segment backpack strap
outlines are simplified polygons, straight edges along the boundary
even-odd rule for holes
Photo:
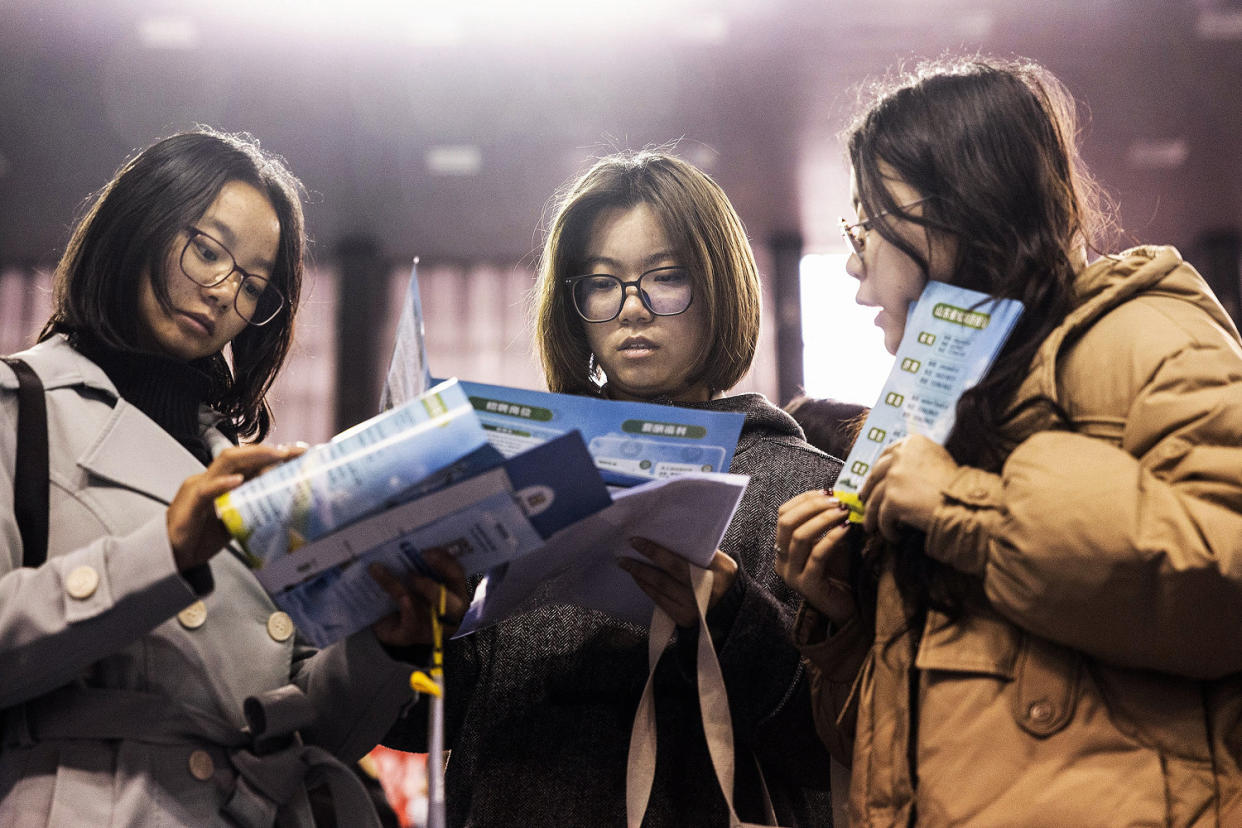
[[[47,417],[44,389],[38,376],[25,361],[17,358],[0,357],[16,374],[18,381],[18,419],[14,482],[14,508],[23,546],[23,566],[40,567],[46,561],[48,533],[49,493],[49,475]]]

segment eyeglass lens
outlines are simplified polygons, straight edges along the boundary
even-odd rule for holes
[[[213,287],[223,282],[235,273],[241,274],[230,251],[213,238],[200,232],[193,232],[182,253],[180,264],[185,275],[193,281],[205,287]],[[283,296],[262,277],[243,275],[234,296],[234,306],[237,313],[250,324],[262,325],[271,320],[279,311],[283,303]]]
[[[635,286],[645,307],[656,315],[667,316],[680,314],[689,307],[692,297],[692,286],[688,269],[679,267],[667,267],[646,272],[633,282],[625,282],[614,276],[602,274],[586,276],[574,282],[573,293],[576,308],[584,320],[592,322],[609,321],[619,315],[624,305],[627,286]]]

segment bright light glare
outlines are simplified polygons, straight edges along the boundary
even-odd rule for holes
[[[543,0],[521,4],[508,0],[461,0],[449,5],[440,0],[358,0],[345,6],[337,0],[299,0],[296,15],[288,15],[289,0],[219,0],[212,6],[215,13],[268,19],[307,32],[330,33],[338,37],[389,38],[403,34],[407,40],[420,44],[458,45],[467,38],[499,38],[512,43],[516,36],[615,35],[619,32],[637,31],[650,32],[652,20],[661,20],[661,27],[684,39],[718,43],[727,33],[727,21],[702,0],[629,0],[623,3],[584,3],[579,0]]]
[[[200,42],[198,26],[192,19],[182,16],[151,16],[142,18],[138,22],[138,31],[140,40],[144,46],[152,49],[185,50],[197,48]]]
[[[882,332],[874,324],[876,309],[859,306],[853,301],[858,283],[845,272],[846,254],[813,254],[802,257],[800,268],[804,387],[807,396],[828,398],[872,406],[876,400],[892,366],[893,357],[884,349]]]

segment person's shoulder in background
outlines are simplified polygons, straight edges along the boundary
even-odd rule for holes
[[[796,420],[804,431],[806,441],[817,448],[838,459],[844,459],[848,454],[869,411],[868,407],[858,404],[844,402],[829,398],[814,398],[800,394],[784,406],[784,410]]]

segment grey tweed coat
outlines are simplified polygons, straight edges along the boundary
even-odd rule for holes
[[[625,824],[625,777],[631,724],[647,675],[647,630],[584,609],[550,605],[451,643],[446,656],[447,699],[445,744],[451,751],[446,773],[447,820],[451,826],[621,826]],[[841,463],[805,443],[797,423],[758,394],[744,394],[715,400],[698,407],[745,413],[746,420],[730,471],[751,475],[749,487],[720,548],[741,564],[735,586],[708,615],[728,691],[736,744],[735,804],[742,820],[762,821],[760,783],[754,767],[761,765],[781,825],[830,826],[828,794],[829,762],[813,728],[806,678],[789,632],[799,601],[773,572],[772,557],[777,507],[791,496],[809,489],[830,486]],[[657,769],[646,821],[649,826],[724,826],[725,806],[708,756],[697,707],[692,635],[667,651],[657,671],[656,701],[659,741]],[[399,722],[385,743],[410,750],[425,750],[426,711],[420,705]]]

